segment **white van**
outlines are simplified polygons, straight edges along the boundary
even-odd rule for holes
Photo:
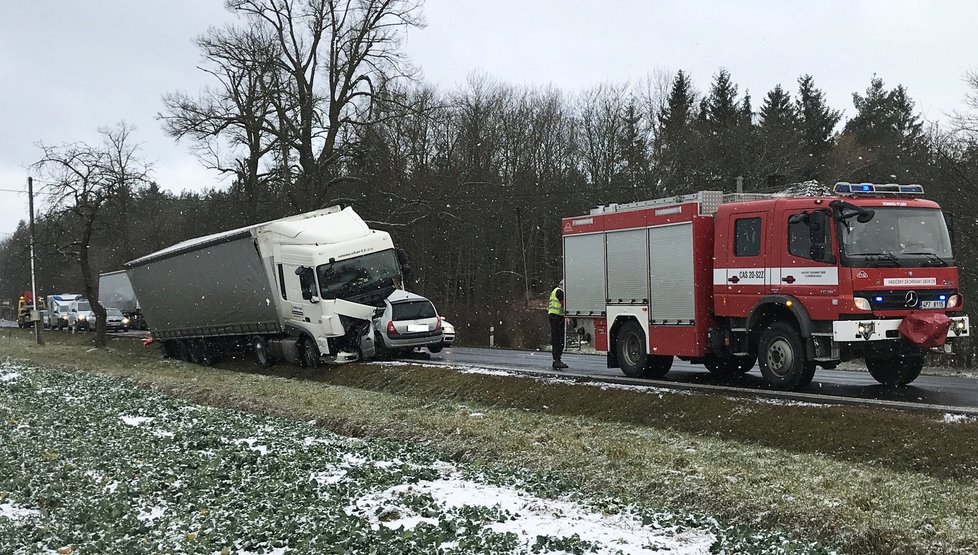
[[[44,324],[51,329],[65,329],[69,327],[69,315],[72,304],[78,299],[83,297],[78,294],[61,294],[59,295],[49,295],[47,298],[47,305],[48,309],[45,317]]]

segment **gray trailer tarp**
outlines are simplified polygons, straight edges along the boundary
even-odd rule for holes
[[[150,327],[159,338],[205,335],[234,335],[278,330],[280,326],[276,310],[277,302],[270,280],[251,234],[239,233],[222,242],[208,242],[176,252],[168,252],[166,256],[148,256],[126,264],[127,272],[133,288],[141,303],[143,313]]]
[[[133,313],[139,308],[136,296],[127,274],[124,270],[101,274],[99,278],[99,291],[98,295],[99,301],[104,307],[116,308],[125,313]]]

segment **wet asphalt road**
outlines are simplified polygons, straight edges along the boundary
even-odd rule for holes
[[[978,379],[966,377],[922,375],[910,385],[899,387],[885,387],[880,385],[865,371],[847,371],[817,369],[813,382],[801,393],[858,399],[902,402],[978,409]],[[430,362],[505,370],[551,372],[552,355],[545,351],[527,351],[458,347],[454,347],[431,355]],[[714,377],[702,366],[676,360],[668,374],[660,380],[642,380],[641,383],[665,385],[695,384],[753,389],[766,392],[765,383],[757,366],[746,375],[739,378],[724,380]],[[626,378],[619,369],[607,369],[605,356],[570,353],[564,353],[563,360],[571,367],[559,373],[577,377]]]

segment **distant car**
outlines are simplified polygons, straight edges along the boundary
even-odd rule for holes
[[[445,348],[451,347],[455,339],[455,330],[454,325],[443,319],[442,321],[443,337],[442,347]]]
[[[82,330],[92,330],[95,319],[95,315],[88,300],[84,298],[78,298],[70,303],[67,318],[67,327],[73,331]]]
[[[397,355],[409,352],[416,348],[423,347],[434,353],[439,352],[443,347],[444,339],[442,321],[430,300],[419,295],[398,289],[385,299],[383,312],[374,319],[374,328],[379,352]]]
[[[116,308],[106,308],[106,331],[128,331],[130,320],[124,315],[120,309]]]

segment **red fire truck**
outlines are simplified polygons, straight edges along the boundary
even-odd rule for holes
[[[595,349],[607,352],[608,365],[634,377],[661,377],[668,372],[675,358],[702,364],[711,372],[726,377],[746,373],[757,363],[771,387],[800,390],[811,382],[817,365],[830,370],[843,361],[862,358],[873,377],[883,385],[909,384],[919,375],[927,348],[950,350],[949,340],[970,335],[969,318],[964,314],[948,223],[937,203],[923,199],[923,186],[838,183],[827,196],[790,196],[710,191],[649,201],[595,207],[587,215],[562,219],[566,313],[571,329],[593,336]]]

